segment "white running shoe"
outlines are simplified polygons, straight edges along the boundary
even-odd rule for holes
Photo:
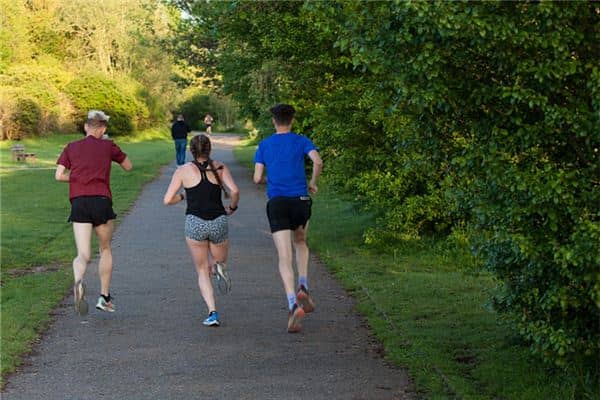
[[[226,263],[216,262],[215,265],[217,284],[218,289],[221,294],[226,294],[230,292],[232,284],[231,283],[231,279],[227,270]]]
[[[96,309],[108,312],[115,312],[114,304],[113,303],[111,298],[111,300],[107,302],[102,296],[100,296],[96,305]]]
[[[82,280],[78,280],[74,286],[74,306],[77,313],[81,316],[87,315],[89,307],[87,302],[85,299],[85,288],[86,288],[85,284]]]

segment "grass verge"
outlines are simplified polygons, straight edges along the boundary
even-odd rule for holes
[[[356,300],[358,311],[367,318],[371,330],[384,346],[386,358],[398,366],[407,368],[419,393],[426,399],[508,399],[531,400],[600,398],[599,390],[575,371],[566,372],[549,369],[530,354],[507,325],[501,323],[498,316],[486,305],[495,285],[491,275],[468,266],[474,265],[468,254],[444,243],[424,241],[385,250],[369,248],[363,244],[362,236],[365,229],[373,225],[373,217],[359,210],[353,202],[334,192],[326,183],[321,183],[319,193],[314,199],[309,238],[310,246]],[[251,166],[255,145],[236,148],[234,154],[243,165]]]
[[[30,350],[33,342],[51,319],[50,313],[69,290],[71,283],[70,263],[76,251],[71,226],[67,221],[70,208],[68,197],[68,184],[59,183],[54,180],[55,163],[64,146],[70,141],[80,139],[82,135],[55,135],[50,137],[29,139],[22,142],[28,151],[36,153],[37,159],[36,163],[18,163],[10,160],[10,141],[0,143],[0,202],[1,207],[0,224],[1,320],[0,335],[2,376],[13,371],[21,361],[21,356]],[[156,176],[162,166],[171,161],[174,156],[171,140],[167,129],[154,129],[141,132],[131,138],[115,138],[116,143],[128,154],[134,165],[133,170],[126,173],[117,166],[113,166],[111,180],[115,211],[118,215],[117,224],[135,200],[144,184]]]

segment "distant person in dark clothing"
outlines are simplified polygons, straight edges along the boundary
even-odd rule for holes
[[[191,129],[184,120],[183,114],[179,114],[176,121],[173,124],[171,128],[171,135],[175,142],[176,160],[178,166],[185,164],[187,140],[187,136]]]

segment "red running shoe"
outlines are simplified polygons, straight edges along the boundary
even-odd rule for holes
[[[310,296],[308,290],[302,285],[301,285],[298,291],[296,296],[299,303],[303,309],[304,313],[310,313],[314,311],[315,309],[315,304],[313,300]]]
[[[300,332],[301,328],[301,320],[305,317],[305,313],[301,306],[294,304],[293,309],[289,312],[288,327],[288,333],[295,333]]]

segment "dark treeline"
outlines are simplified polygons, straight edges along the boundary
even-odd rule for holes
[[[382,244],[434,236],[448,240],[464,237],[482,266],[493,272],[501,283],[494,300],[495,308],[510,318],[535,353],[560,366],[574,362],[593,367],[599,355],[600,319],[599,125],[600,111],[599,4],[584,2],[552,3],[475,2],[331,1],[323,2],[177,1],[190,17],[191,36],[202,48],[205,73],[222,79],[222,90],[237,100],[244,115],[254,120],[262,135],[270,133],[268,108],[278,102],[291,102],[298,110],[296,129],[312,137],[324,153],[327,177],[340,188],[355,195],[358,201],[377,215],[377,227],[365,233],[365,241]]]

